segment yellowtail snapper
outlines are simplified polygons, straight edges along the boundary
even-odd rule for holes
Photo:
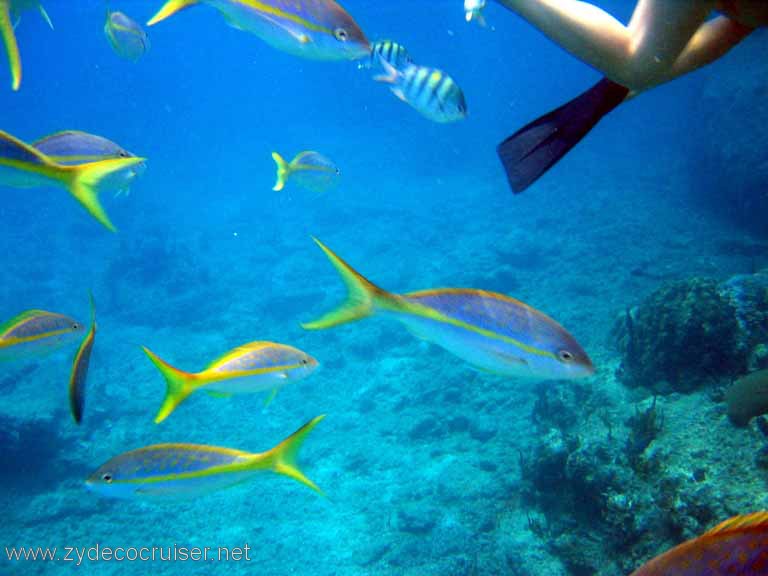
[[[161,422],[166,418],[190,395],[197,390],[201,389],[214,396],[224,396],[271,391],[266,403],[271,401],[280,389],[289,382],[304,378],[312,373],[318,364],[314,358],[298,349],[286,345],[263,341],[258,341],[242,345],[228,352],[213,362],[201,372],[193,373],[184,372],[170,365],[144,346],[143,350],[165,378],[167,386],[166,395],[155,419],[155,423]]]
[[[44,356],[76,340],[79,334],[85,331],[83,325],[69,316],[40,310],[28,310],[12,318],[0,326],[0,360],[13,360]]]
[[[410,105],[424,116],[433,121],[443,123],[453,122],[465,118],[467,114],[467,108],[463,92],[452,78],[440,70],[432,68],[410,64],[400,71],[384,59],[379,59],[387,74],[374,77],[378,81],[383,82],[391,85],[391,91],[400,99]]]
[[[70,377],[69,386],[69,400],[71,413],[76,424],[81,423],[85,406],[87,377],[89,368],[90,359],[95,339],[96,329],[94,297],[90,295],[91,315],[91,325],[90,329],[81,343],[74,360]]]
[[[575,339],[561,326],[546,315],[519,301],[500,294],[482,290],[445,288],[415,292],[402,295],[392,294],[376,286],[359,274],[320,241],[314,239],[340,274],[348,290],[347,300],[340,307],[316,320],[302,325],[305,329],[317,330],[359,320],[380,311],[390,314],[406,326],[418,337],[434,343],[480,369],[502,375],[569,379],[588,376],[595,372],[590,359]]]
[[[8,186],[18,188],[33,188],[51,185],[61,187],[69,191],[94,218],[111,231],[115,231],[115,227],[110,221],[98,199],[98,192],[103,181],[109,182],[110,177],[118,174],[129,168],[139,166],[145,159],[136,157],[124,158],[113,158],[80,164],[68,165],[56,163],[38,150],[5,132],[0,131],[0,186]]]
[[[67,130],[54,133],[33,142],[32,146],[45,155],[49,160],[62,165],[73,165],[89,163],[112,159],[125,158],[136,158],[136,156],[111,140],[97,135],[75,130]],[[142,162],[112,173],[98,184],[100,189],[114,189],[118,195],[123,193],[128,194],[130,185],[135,178],[143,173],[146,165]]]
[[[105,34],[114,52],[121,57],[130,61],[136,62],[143,57],[150,48],[150,44],[148,36],[141,26],[125,14],[117,11],[110,11],[108,8],[104,28]]]
[[[207,4],[218,10],[229,24],[237,29],[253,33],[276,49],[309,59],[326,60],[339,60],[364,58],[370,54],[370,46],[364,34],[351,16],[334,0],[297,0],[290,2],[279,0],[169,0],[147,24],[151,26],[188,7],[199,4]]]
[[[274,191],[281,191],[289,178],[298,185],[316,192],[323,192],[337,184],[341,173],[339,168],[328,158],[315,151],[303,151],[296,155],[290,163],[285,161],[283,157],[275,151],[271,155],[277,166],[277,173],[276,182],[273,188]]]
[[[320,414],[269,451],[261,453],[252,453],[221,447],[190,444],[159,444],[127,452],[111,459],[94,472],[85,482],[88,488],[105,496],[117,498],[154,499],[166,500],[183,497],[193,497],[215,490],[230,487],[249,480],[264,470],[287,476],[322,494],[318,486],[301,472],[297,463],[297,456],[306,437],[325,416]]]
[[[40,2],[36,0],[0,0],[0,35],[3,39],[11,72],[12,84],[12,90],[17,91],[20,87],[22,76],[22,68],[19,50],[15,35],[14,29],[18,24],[23,11],[33,8],[37,8],[52,30],[54,28],[50,18]]]

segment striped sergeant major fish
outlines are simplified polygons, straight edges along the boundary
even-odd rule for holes
[[[594,373],[592,362],[577,341],[559,324],[541,312],[519,301],[497,293],[482,290],[448,288],[427,290],[400,295],[387,292],[369,281],[318,240],[314,239],[341,276],[348,290],[347,300],[339,307],[312,322],[302,324],[303,328],[310,330],[324,329],[359,320],[379,312],[385,313],[401,322],[416,336],[439,346],[479,369],[505,376],[570,379],[588,376]]]
[[[376,41],[371,46],[371,53],[369,61],[366,66],[360,66],[363,67],[372,68],[380,65],[380,59],[386,61],[393,67],[397,69],[401,69],[410,64],[414,63],[413,59],[406,48],[401,44],[390,40]]]
[[[19,90],[22,77],[22,70],[20,54],[14,30],[20,20],[22,12],[29,9],[37,8],[52,30],[53,25],[49,16],[38,0],[0,0],[0,31],[5,47],[11,73],[11,84],[14,91]]]
[[[464,95],[461,89],[453,79],[441,70],[412,64],[407,65],[404,69],[399,70],[380,57],[380,62],[387,73],[375,77],[375,80],[389,84],[392,92],[401,100],[407,103],[425,117],[435,122],[446,123],[457,121],[467,117],[467,108]]]
[[[289,2],[282,0],[168,0],[158,13],[148,21],[150,27],[193,5],[206,4],[218,10],[230,26],[254,34],[276,49],[309,59],[324,60],[353,60],[363,58],[370,54],[370,45],[363,32],[350,15],[333,0],[296,0]]]

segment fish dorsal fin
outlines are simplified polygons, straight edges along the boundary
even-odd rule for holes
[[[252,351],[264,348],[269,345],[274,344],[266,341],[253,341],[255,342],[246,343],[228,351],[218,357],[206,366],[205,370],[207,371],[216,367],[236,356],[248,351]]]
[[[741,532],[760,528],[768,530],[768,511],[759,511],[753,513],[735,516],[724,521],[705,533],[703,537],[719,536],[735,532]]]
[[[4,131],[0,130],[0,158],[8,158],[25,162],[49,166],[59,166],[44,154],[35,148]]]

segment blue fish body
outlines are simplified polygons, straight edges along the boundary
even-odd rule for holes
[[[556,322],[541,312],[521,302],[497,293],[470,289],[443,289],[412,293],[401,296],[406,302],[416,305],[415,314],[407,307],[405,313],[394,310],[397,320],[406,325],[415,335],[438,345],[476,367],[489,372],[517,377],[547,377],[568,379],[592,374],[593,369],[586,354],[576,340]],[[572,358],[572,362],[561,358],[563,354]],[[429,312],[421,315],[422,307]]]
[[[32,143],[33,147],[42,153],[50,160],[60,165],[68,166],[121,158],[136,158],[136,156],[109,139],[97,135],[75,130],[67,130],[54,133]],[[142,174],[146,168],[146,164],[142,162],[114,172],[100,182],[101,189],[112,189],[118,191],[127,191],[134,179]]]
[[[331,0],[169,0],[149,22],[151,26],[190,6],[197,4],[208,4],[220,12],[228,24],[237,29],[253,33],[276,49],[305,58],[320,60],[352,60],[367,57],[370,53],[370,46],[364,34],[354,20],[339,4]]]
[[[83,325],[66,315],[39,310],[28,310],[0,325],[0,360],[13,360],[44,356],[76,340],[79,334],[85,331]]]

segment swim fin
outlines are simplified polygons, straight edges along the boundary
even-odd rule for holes
[[[629,93],[629,89],[606,78],[604,78],[588,90],[562,106],[544,115],[523,127],[498,145],[497,152],[505,170],[510,185],[514,193],[521,193],[540,177],[569,151],[607,114],[621,103]]]

